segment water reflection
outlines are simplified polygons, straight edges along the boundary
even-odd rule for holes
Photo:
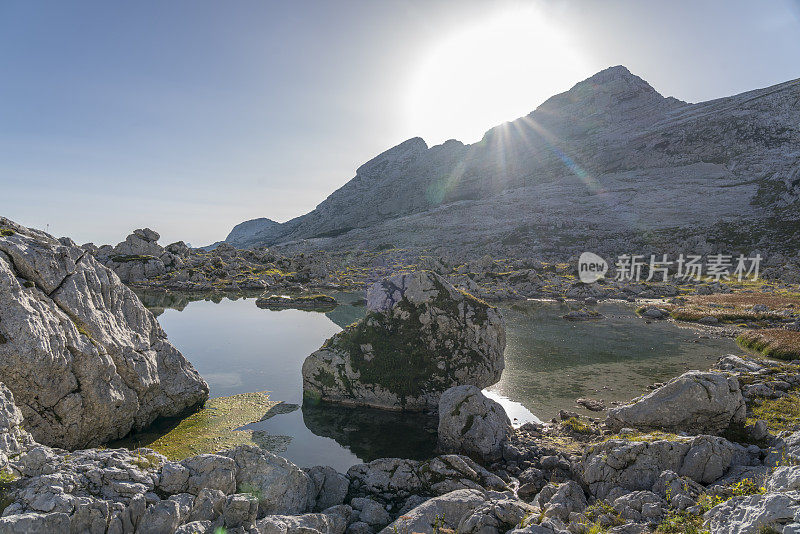
[[[159,320],[169,337],[209,383],[212,396],[224,396],[242,392],[269,391],[272,399],[286,403],[284,411],[246,428],[286,437],[277,451],[302,467],[325,463],[343,471],[351,465],[381,457],[425,458],[434,454],[437,421],[433,417],[360,408],[302,405],[302,361],[328,338],[366,313],[361,293],[332,293],[341,304],[329,312],[259,309],[255,304],[256,293],[231,297],[165,293],[142,295],[145,304],[161,312]],[[606,317],[598,321],[570,323],[560,317],[569,310],[566,304],[527,302],[502,306],[507,328],[506,368],[500,382],[489,389],[488,394],[500,402],[516,424],[555,416],[561,408],[578,411],[574,399],[584,396],[604,399],[608,403],[640,395],[653,381],[663,381],[689,368],[707,368],[718,356],[738,349],[730,339],[700,339],[697,332],[664,321],[647,324],[635,315],[631,307],[620,303],[602,303],[595,308]]]
[[[647,391],[647,385],[667,380],[689,369],[708,369],[720,355],[741,351],[730,338],[703,338],[698,330],[681,327],[669,321],[654,321],[649,324],[635,315],[634,307],[616,302],[604,302],[592,307],[605,316],[599,320],[571,322],[562,318],[575,304],[530,301],[501,306],[507,327],[506,366],[500,382],[488,389],[500,396],[517,401],[542,419],[554,418],[562,408],[588,415],[592,413],[574,404],[578,397],[591,397],[604,400],[607,405],[615,401],[625,401]]]

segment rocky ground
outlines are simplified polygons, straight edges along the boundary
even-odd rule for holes
[[[766,360],[727,356],[708,372],[690,372],[627,406],[612,410],[604,424],[576,418],[513,429],[499,406],[472,386],[454,386],[441,397],[439,431],[442,450],[463,453],[442,455],[426,461],[383,459],[354,466],[342,474],[324,466],[304,469],[251,445],[172,462],[148,449],[90,449],[70,452],[37,444],[21,426],[24,422],[9,390],[0,386],[0,439],[4,512],[0,522],[0,532],[213,532],[221,526],[228,532],[365,533],[381,532],[538,533],[635,532],[796,533],[800,528],[800,414],[790,421],[782,411],[754,421],[754,414],[766,414],[763,403],[778,402],[800,389],[800,363],[776,364]]]
[[[393,248],[377,251],[313,251],[290,253],[268,248],[238,249],[224,243],[211,250],[191,249],[181,241],[164,247],[158,244],[159,234],[151,229],[138,229],[116,246],[87,244],[82,247],[118,274],[124,283],[139,287],[185,291],[204,291],[273,290],[300,291],[310,288],[361,290],[395,272],[406,270],[430,270],[444,277],[454,285],[482,299],[493,301],[533,298],[600,299],[632,299],[673,297],[688,294],[727,293],[738,288],[775,292],[800,290],[800,258],[776,254],[767,258],[759,273],[761,282],[757,284],[686,280],[679,283],[615,281],[613,272],[595,284],[582,284],[576,277],[577,256],[563,255],[563,263],[521,258],[498,259],[487,256],[477,258],[467,253],[443,257]]]
[[[428,258],[412,265],[430,270],[398,275],[373,286],[366,303],[374,316],[370,332],[390,337],[414,322],[418,340],[433,347],[448,345],[473,363],[482,358],[491,364],[480,377],[459,374],[432,357],[430,365],[444,365],[443,379],[420,398],[437,407],[440,455],[425,461],[384,457],[339,473],[325,465],[304,469],[249,442],[174,461],[148,449],[80,448],[107,440],[155,417],[152,406],[181,405],[208,394],[202,381],[174,348],[169,349],[153,317],[112,271],[99,264],[86,249],[3,220],[0,242],[0,265],[6,265],[0,328],[4,355],[29,359],[3,370],[0,388],[0,532],[54,532],[212,532],[357,534],[417,532],[580,534],[710,532],[714,534],[800,533],[800,362],[783,353],[784,363],[759,357],[723,356],[710,371],[689,371],[625,405],[607,408],[605,418],[589,419],[565,412],[551,422],[514,428],[499,404],[485,397],[474,383],[502,368],[502,322],[489,305],[453,287],[448,280],[519,280],[495,270],[502,262],[482,259],[482,275],[471,276],[474,265],[452,266]],[[668,317],[711,329],[765,327],[791,332],[796,316],[792,294],[779,284],[770,284],[777,298],[755,309],[750,301],[714,301],[703,294],[733,295],[725,284],[696,286],[692,296],[681,286],[657,285],[577,284],[564,266],[534,265],[512,291],[531,284],[530,271],[558,287],[557,296],[578,299],[590,310],[594,298],[657,298],[639,310],[644,322]],[[59,390],[61,355],[81,387],[65,392],[85,399],[88,408],[94,391],[112,392],[118,380],[136,393],[137,403],[115,421],[101,402],[94,411],[65,412],[77,420],[74,424],[49,425],[39,422],[53,413],[38,399]],[[237,264],[230,273],[240,273],[255,251],[169,252],[207,267],[209,257]],[[138,231],[117,252],[136,256],[144,242],[167,270],[152,232]],[[346,357],[362,362],[387,357],[379,344],[351,343]],[[353,372],[339,386],[352,395],[368,382]],[[172,267],[166,273],[137,283],[158,285],[185,269]],[[105,361],[119,377],[86,373]],[[37,386],[23,370],[38,362],[50,362],[36,374]],[[87,437],[85,422],[99,422],[106,433]],[[175,372],[195,386],[169,389]],[[112,268],[145,260],[121,261],[115,252]],[[378,271],[370,270],[352,283],[363,284]],[[403,397],[395,393],[386,403],[403,405]],[[280,277],[275,284],[303,284]]]

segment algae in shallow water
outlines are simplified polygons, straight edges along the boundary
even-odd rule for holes
[[[243,426],[267,419],[281,412],[296,410],[297,406],[269,400],[269,394],[261,392],[252,392],[209,399],[201,410],[183,419],[169,421],[123,440],[118,445],[132,447],[148,447],[172,460],[180,460],[193,455],[216,452],[245,444],[256,445],[272,452],[283,452],[291,438],[287,436],[273,436],[262,431],[238,430]]]

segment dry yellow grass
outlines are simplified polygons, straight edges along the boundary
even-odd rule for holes
[[[728,294],[700,295],[687,296],[685,304],[672,309],[671,314],[674,319],[685,321],[696,321],[704,317],[711,316],[723,322],[754,321],[763,321],[783,318],[781,312],[800,310],[800,296],[785,294],[739,292]],[[752,311],[754,305],[765,305],[769,311]]]
[[[737,342],[742,346],[749,349],[757,351],[766,356],[783,360],[791,360],[800,359],[800,332],[782,329],[761,329],[743,333],[737,337]]]

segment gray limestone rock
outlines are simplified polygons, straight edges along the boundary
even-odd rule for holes
[[[373,285],[368,293],[368,312],[365,318],[326,341],[323,347],[308,357],[303,364],[303,384],[305,397],[313,402],[319,400],[392,409],[419,410],[437,409],[440,395],[451,386],[466,384],[485,387],[499,380],[504,365],[505,331],[503,322],[498,310],[467,294],[460,292],[438,275],[424,270],[411,273],[401,273]]]
[[[13,392],[25,418],[27,428],[38,442],[71,449],[104,443],[145,427],[157,418],[177,415],[205,401],[208,396],[208,386],[191,365],[169,341],[153,315],[143,306],[136,295],[120,282],[119,278],[82,249],[62,244],[45,233],[23,227],[0,217],[0,226],[14,229],[0,236],[0,376],[7,387]]]

